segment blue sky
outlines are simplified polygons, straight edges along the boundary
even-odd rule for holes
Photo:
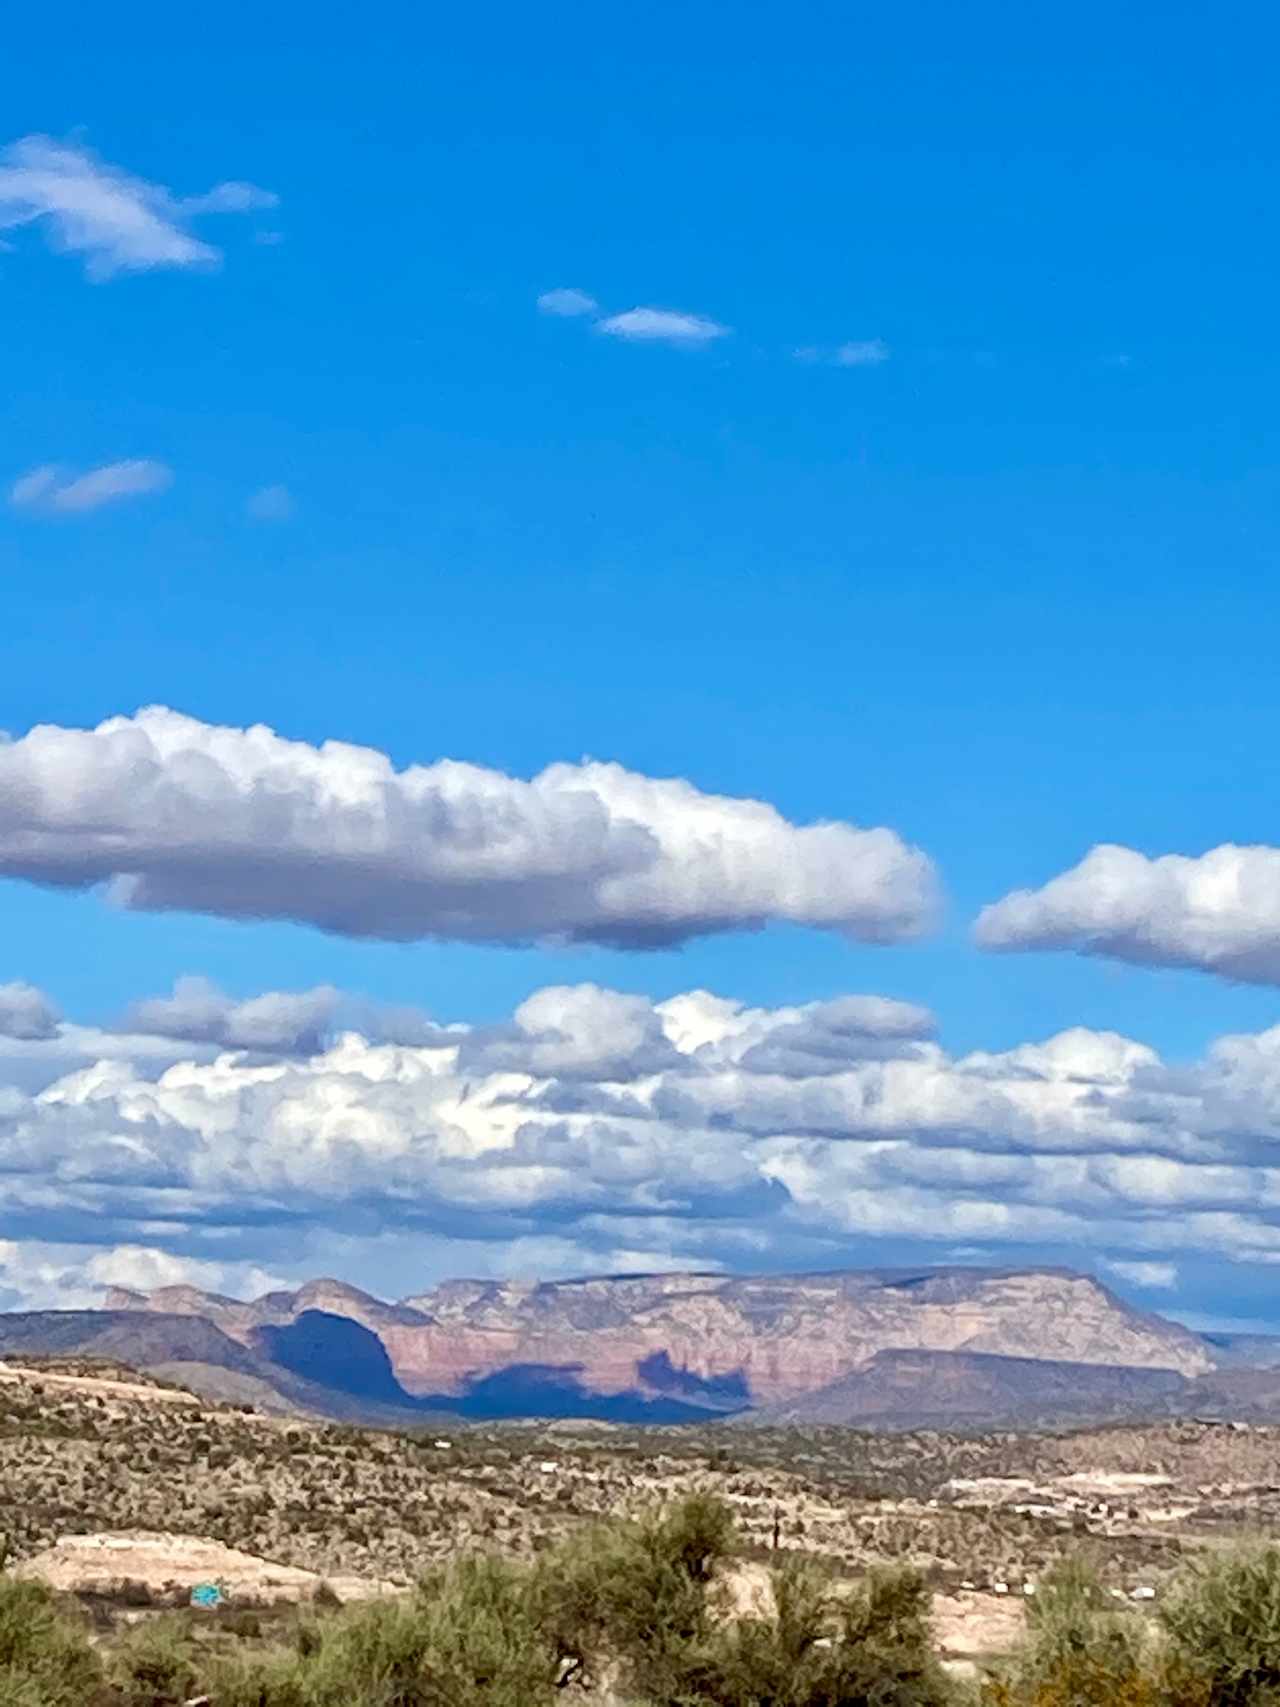
[[[46,496],[0,513],[10,600],[0,647],[0,728],[83,728],[160,703],[208,725],[266,725],[293,742],[355,742],[405,765],[450,757],[520,778],[587,756],[772,805],[787,821],[887,826],[934,861],[947,903],[937,932],[887,947],[799,924],[719,931],[660,950],[369,940],[290,922],[117,909],[96,891],[0,884],[1,976],[40,986],[77,1026],[119,1031],[123,1010],[195,973],[238,999],[321,984],[473,1026],[499,1026],[532,991],[586,981],[660,1001],[699,987],[769,1009],[867,992],[931,1008],[948,1052],[1013,1051],[1072,1026],[1123,1033],[1178,1069],[1226,1034],[1264,1032],[1279,1019],[1272,963],[1244,984],[1200,948],[1107,947],[1096,915],[1029,924],[1009,954],[981,951],[969,935],[981,907],[1069,872],[1099,842],[1155,857],[1280,842],[1271,771],[1280,723],[1276,623],[1274,104],[1264,10],[1086,6],[1058,19],[994,5],[882,11],[807,4],[735,9],[384,10],[363,33],[337,8],[227,10],[215,26],[142,5],[126,22],[86,13],[65,30],[17,20],[5,103],[7,139],[44,135],[181,198],[248,182],[279,201],[176,221],[222,252],[216,267],[158,263],[95,281],[40,220],[8,229],[0,272],[9,335],[0,481],[52,465],[62,481],[135,460],[164,469],[150,492],[62,511]],[[1263,1256],[1189,1244],[1175,1303],[1222,1315],[1268,1283]],[[724,335],[674,343],[609,335],[607,319],[644,305],[705,318]],[[1033,1221],[1003,1230],[1000,1250],[1072,1252]],[[559,288],[589,293],[594,315],[540,313],[537,298]],[[202,1233],[176,1224],[155,1245],[209,1261]],[[69,1246],[73,1228],[22,1221],[22,1238]],[[855,1223],[847,1260],[876,1260],[869,1223]],[[129,1211],[121,1242],[147,1245],[146,1215]],[[263,1265],[306,1267],[284,1238]],[[1110,1260],[1172,1262],[1137,1242]],[[636,1250],[684,1249],[651,1227]],[[359,1255],[352,1278],[391,1279]]]

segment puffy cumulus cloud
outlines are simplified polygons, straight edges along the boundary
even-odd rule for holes
[[[328,985],[301,992],[270,992],[242,1001],[233,1000],[204,978],[190,976],[178,979],[171,995],[136,1002],[128,1011],[120,1028],[127,1033],[158,1036],[214,1044],[231,1049],[315,1053],[328,1035],[338,1008],[339,993]]]
[[[85,730],[42,725],[0,746],[0,875],[71,887],[108,883],[113,900],[126,908],[194,910],[226,917],[293,920],[350,935],[402,940],[430,937],[489,942],[578,941],[642,948],[778,920],[838,930],[860,940],[889,942],[918,935],[935,914],[936,882],[931,862],[890,830],[833,822],[793,826],[769,804],[702,793],[686,781],[645,777],[608,763],[555,764],[528,781],[450,760],[396,771],[382,752],[335,742],[316,747],[281,738],[266,728],[217,728],[165,709],[153,708]]]
[[[19,478],[11,488],[10,501],[14,507],[49,514],[81,514],[130,498],[153,494],[167,489],[172,484],[172,472],[162,463],[148,459],[129,459],[105,465],[78,476],[68,476],[55,465],[44,465]]]
[[[316,1054],[346,1029],[356,1029],[371,1040],[419,1046],[457,1041],[466,1028],[443,1028],[417,1008],[375,1002],[321,985],[304,991],[267,991],[241,1000],[227,995],[206,978],[179,977],[171,994],[135,1001],[112,1027],[67,1023],[48,994],[23,981],[0,986],[0,1100],[7,1086],[34,1093],[75,1071],[105,1063],[125,1063],[142,1078],[153,1078],[180,1061],[208,1062],[229,1049],[263,1058]]]
[[[11,1081],[0,1092],[0,1165],[5,1183],[6,1233],[26,1245],[122,1243],[216,1264],[270,1261],[298,1274],[310,1262],[331,1270],[340,1244],[349,1277],[373,1286],[394,1266],[396,1290],[410,1291],[415,1260],[428,1272],[594,1272],[631,1266],[832,1266],[979,1249],[987,1260],[1100,1262],[1131,1287],[1176,1291],[1176,1262],[1280,1263],[1280,1029],[1223,1040],[1195,1066],[1169,1068],[1152,1049],[1118,1035],[1078,1029],[1005,1051],[951,1055],[934,1039],[929,1014],[908,1004],[863,995],[776,1009],[755,1008],[698,990],[658,1002],[589,985],[538,990],[500,1027],[431,1026],[408,1045],[343,1033],[308,1055],[196,1047],[166,1064],[122,1050],[67,1070],[34,1093]],[[186,1000],[207,1003],[204,1036],[226,1032],[239,1005],[197,986]]]
[[[0,1036],[20,1041],[47,1041],[57,1036],[61,1018],[59,1010],[47,995],[32,985],[18,981],[0,985]]]
[[[1151,858],[1119,845],[1096,845],[1078,865],[1039,888],[1015,891],[982,910],[974,930],[979,945],[994,950],[1066,949],[1142,965],[1198,969],[1241,981],[1280,984],[1280,848],[1225,844],[1197,857],[1167,855]]]
[[[534,993],[515,1010],[511,1026],[468,1038],[462,1049],[466,1064],[480,1070],[510,1069],[543,1077],[627,1081],[678,1063],[678,1053],[663,1030],[661,1017],[647,998],[610,991],[589,983],[576,986],[547,987]]]
[[[192,232],[192,221],[205,214],[244,213],[277,205],[276,195],[244,182],[224,183],[201,195],[181,199],[162,186],[131,175],[102,160],[83,147],[39,135],[28,135],[0,150],[0,230],[32,225],[40,228],[53,250],[82,256],[88,277],[100,281],[126,271],[217,266],[221,251]]]
[[[24,981],[0,985],[0,1105],[15,1091],[33,1094],[70,1073],[102,1062],[125,1061],[141,1075],[154,1077],[180,1060],[211,1060],[217,1052],[212,1046],[193,1049],[191,1038],[79,1024],[65,1021],[57,1005],[45,992]],[[379,1012],[367,1004],[347,1003],[350,1012],[367,1015],[375,1031]],[[406,1020],[400,1023],[405,1035],[420,1041],[422,1031],[412,1032]],[[393,1023],[399,1019],[398,1010],[389,1010]],[[3,1152],[0,1148],[0,1173],[3,1169]]]
[[[33,1241],[0,1240],[0,1308],[11,1310],[69,1310],[102,1307],[104,1291],[115,1286],[140,1291],[181,1284],[249,1299],[284,1283],[270,1271],[246,1262],[221,1263],[178,1256],[159,1248],[135,1245],[101,1247]]]

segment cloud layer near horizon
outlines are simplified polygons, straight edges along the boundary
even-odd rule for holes
[[[573,941],[643,947],[780,921],[837,930],[864,941],[891,942],[916,936],[931,924],[938,896],[932,863],[890,830],[827,822],[799,828],[765,803],[706,794],[680,779],[652,779],[606,763],[554,764],[529,781],[449,759],[397,772],[382,752],[332,741],[318,747],[284,739],[265,728],[217,728],[161,707],[84,730],[45,725],[0,745],[0,875],[69,888],[109,884],[111,898],[126,909],[199,911],[227,918],[292,920],[347,935],[399,940],[433,937],[478,942]]]
[[[974,936],[981,947],[998,950],[1065,950],[1147,966],[1197,969],[1245,982],[1280,985],[1280,848],[1224,844],[1196,858],[1170,854],[1151,859],[1122,845],[1096,845],[1078,865],[1039,888],[1015,891],[981,911]]]
[[[1169,1292],[1181,1262],[1280,1263],[1280,1029],[1221,1039],[1198,1065],[1173,1069],[1141,1042],[1081,1028],[1002,1052],[951,1056],[933,1039],[931,1015],[915,1006],[868,995],[765,1011],[696,990],[659,1003],[586,984],[535,991],[502,1026],[441,1028],[419,1016],[422,1041],[414,1047],[343,1034],[310,1054],[226,1051],[122,1032],[89,1064],[93,1035],[7,1042],[0,1058],[0,1098],[8,1254],[0,1250],[0,1293],[24,1301],[90,1284],[104,1245],[130,1247],[134,1265],[198,1264],[228,1287],[266,1266],[298,1276],[318,1266],[375,1289],[403,1290],[446,1272],[571,1273],[642,1267],[816,1267],[875,1262],[907,1240],[944,1261],[961,1249],[978,1260],[1095,1260],[1140,1289]],[[149,1003],[151,1023],[221,1036],[316,997],[273,993],[217,1008],[208,1019]],[[405,1282],[387,1281],[393,1250]]]

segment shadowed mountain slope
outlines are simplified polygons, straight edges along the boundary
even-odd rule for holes
[[[741,1421],[763,1425],[846,1425],[899,1430],[919,1427],[966,1428],[1026,1426],[1164,1413],[1184,1401],[1196,1384],[1173,1370],[1124,1367],[964,1353],[892,1351],[878,1352],[863,1369],[808,1396],[746,1414]]]
[[[850,1270],[799,1275],[639,1274],[536,1283],[456,1279],[392,1305],[336,1280],[322,1279],[245,1302],[179,1286],[144,1295],[116,1291],[107,1301],[129,1312],[199,1318],[254,1359],[253,1371],[285,1389],[302,1380],[330,1395],[329,1405],[413,1414],[429,1411],[465,1417],[576,1416],[633,1422],[670,1422],[743,1413],[900,1426],[914,1418],[999,1419],[1130,1414],[1134,1407],[1176,1404],[1182,1388],[1222,1363],[1258,1365],[1263,1348],[1215,1346],[1178,1324],[1132,1308],[1095,1278],[1063,1269],[943,1267],[915,1270]]]

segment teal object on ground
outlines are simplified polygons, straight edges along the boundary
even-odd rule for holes
[[[190,1599],[193,1606],[208,1608],[215,1608],[222,1604],[225,1598],[222,1590],[215,1584],[200,1584],[192,1588]]]

